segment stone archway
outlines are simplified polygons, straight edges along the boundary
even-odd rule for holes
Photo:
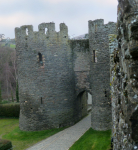
[[[89,113],[87,112],[91,110],[92,101],[92,97],[90,93],[89,93],[85,90],[83,91],[78,94],[76,103],[77,107],[76,106],[77,110],[77,114],[79,119],[81,119],[87,115]]]
[[[92,104],[92,96],[88,91],[87,94],[88,95],[87,102],[87,111],[89,112],[91,110]]]

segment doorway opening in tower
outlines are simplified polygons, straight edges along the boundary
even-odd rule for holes
[[[92,107],[92,95],[91,94],[87,92],[88,97],[87,100],[87,111],[90,112]]]
[[[77,97],[77,109],[78,107],[77,112],[80,119],[81,119],[85,116],[91,111],[92,101],[92,95],[89,93],[85,91],[83,91],[80,93],[79,94]]]

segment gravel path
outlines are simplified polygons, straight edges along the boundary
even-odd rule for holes
[[[74,143],[76,141],[91,127],[91,116],[90,114],[82,120],[76,124],[56,134],[42,141],[27,149],[28,150],[68,150]]]

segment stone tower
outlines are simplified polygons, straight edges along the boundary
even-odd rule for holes
[[[110,23],[104,25],[104,21],[103,19],[99,19],[94,21],[89,21],[89,43],[91,55],[91,60],[90,77],[91,75],[90,82],[92,90],[92,96],[93,100],[92,107],[92,116],[91,114],[92,121],[91,119],[92,124],[92,128],[96,130],[107,130],[111,128],[111,108],[110,89],[110,67],[109,48],[109,42],[108,35],[116,33],[116,24],[112,22],[108,22]]]
[[[50,128],[56,128],[70,125],[74,123],[75,106],[74,102],[75,96],[75,85],[73,68],[72,51],[69,45],[68,40],[68,30],[67,26],[63,23],[60,24],[60,31],[58,32],[55,31],[55,23],[43,23],[39,25],[39,31],[34,33],[32,25],[27,26],[23,26],[15,29],[16,41],[17,58],[18,74],[19,87],[20,99],[20,107],[21,107],[19,124],[21,130],[42,130]]]

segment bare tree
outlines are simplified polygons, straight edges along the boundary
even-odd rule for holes
[[[3,38],[4,40],[5,35],[4,34],[0,34],[0,42]]]
[[[1,85],[2,89],[2,95],[4,98],[8,98],[11,97],[11,92],[14,96],[15,95],[16,85],[17,78],[16,77],[16,52],[15,50],[8,47],[0,47],[0,80],[2,87]]]

